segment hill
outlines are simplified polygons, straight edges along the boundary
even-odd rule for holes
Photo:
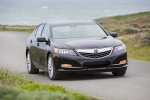
[[[117,31],[122,29],[123,28],[128,27],[132,27],[141,29],[146,28],[150,28],[150,11],[148,12],[142,12],[133,14],[129,14],[125,15],[116,16],[101,18],[96,19],[97,22],[101,24],[107,29],[110,31],[114,31],[113,30]]]
[[[125,15],[116,16],[101,18],[96,19],[96,21],[102,25],[102,26],[106,28],[107,31],[113,31],[117,32],[119,36],[118,39],[122,40],[125,44],[126,44],[128,53],[128,57],[141,60],[150,61],[150,12],[142,12],[138,13]]]

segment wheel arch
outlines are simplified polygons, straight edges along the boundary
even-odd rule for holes
[[[48,56],[53,53],[50,52],[49,50],[47,53],[47,62],[48,60]]]
[[[26,50],[26,56],[27,58],[27,54],[29,51],[28,47]]]

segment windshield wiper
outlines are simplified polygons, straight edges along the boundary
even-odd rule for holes
[[[107,37],[102,37],[102,39],[105,39],[109,37]]]

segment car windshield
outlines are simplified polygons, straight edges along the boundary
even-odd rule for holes
[[[96,24],[92,24],[94,23],[90,24],[82,24],[76,25],[78,24],[72,25],[60,25],[56,26],[58,25],[52,27],[53,34],[53,38],[55,39],[59,39],[74,38],[82,38],[91,37],[95,37],[102,38],[107,36],[107,35],[101,27]]]

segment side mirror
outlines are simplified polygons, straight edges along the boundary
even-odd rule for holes
[[[110,35],[115,38],[116,36],[117,38],[117,33],[115,32],[110,32]]]
[[[37,42],[48,42],[45,37],[39,37],[38,39],[37,37]]]

